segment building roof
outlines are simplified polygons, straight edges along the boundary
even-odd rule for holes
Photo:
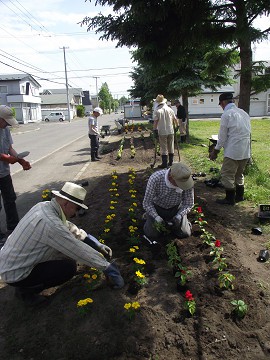
[[[65,104],[67,103],[67,99],[66,94],[59,94],[53,95],[40,95],[41,99],[41,104],[44,105],[50,105]],[[69,103],[73,105],[76,104],[74,100],[74,96],[71,94],[69,94]]]
[[[25,80],[31,80],[37,87],[41,87],[41,85],[36,81],[32,75],[24,73],[20,74],[0,74],[0,81],[8,81]]]
[[[62,88],[64,89],[44,89],[42,92],[42,94],[50,95],[53,94],[66,94],[66,88]],[[79,96],[83,97],[84,96],[82,88],[69,88],[68,90],[69,94],[76,95],[74,96]]]

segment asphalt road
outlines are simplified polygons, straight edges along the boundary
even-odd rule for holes
[[[60,189],[65,181],[73,181],[78,182],[80,176],[90,164],[90,144],[88,136],[88,132],[87,117],[69,122],[64,122],[42,123],[27,125],[21,125],[18,130],[11,134],[14,142],[13,146],[17,152],[30,151],[30,155],[26,159],[32,164],[32,169],[24,172],[19,164],[11,165],[11,172],[13,183],[17,196],[17,206],[20,218],[35,204],[41,200],[41,194],[43,189]],[[100,116],[99,121],[100,126],[105,125],[110,125],[115,129],[115,124],[114,120],[120,118],[120,114],[113,114]],[[3,209],[0,214],[1,229],[5,231],[5,216]]]

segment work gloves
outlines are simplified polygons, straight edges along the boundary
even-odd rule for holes
[[[153,130],[153,135],[155,139],[158,139],[158,130],[156,129],[157,130]]]
[[[114,289],[121,289],[124,285],[124,281],[121,275],[119,270],[116,265],[117,264],[111,263],[103,272],[110,284]]]
[[[213,149],[211,153],[209,155],[209,159],[213,161],[217,159],[218,153],[221,151],[214,149]]]
[[[105,256],[106,256],[110,258],[112,257],[112,252],[111,248],[104,244],[103,244],[100,242],[93,236],[89,234],[88,234],[86,238],[85,237],[84,242],[96,250],[101,253]]]
[[[161,223],[165,221],[159,216],[156,216],[154,220],[156,221],[154,222]]]
[[[176,227],[180,227],[181,225],[182,220],[182,216],[178,214],[179,215],[174,216],[173,218],[173,222]]]
[[[23,168],[23,170],[27,170],[31,169],[31,166],[29,162],[23,159],[18,158],[7,154],[0,154],[0,161],[2,161],[11,164],[15,164],[13,163],[19,162],[20,164]]]

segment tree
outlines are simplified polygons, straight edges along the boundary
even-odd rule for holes
[[[101,39],[110,39],[118,41],[118,46],[136,46],[142,51],[144,59],[148,63],[153,62],[166,65],[168,72],[174,71],[175,65],[183,63],[190,50],[196,48],[200,48],[206,44],[221,45],[232,50],[239,49],[241,66],[239,106],[249,112],[250,97],[252,80],[252,58],[251,43],[260,40],[270,32],[270,28],[261,31],[253,27],[254,20],[259,16],[270,12],[270,0],[187,0],[136,0],[131,1],[125,0],[96,0],[97,4],[113,6],[114,13],[107,16],[100,14],[92,18],[87,17],[80,23],[88,25],[88,30],[94,29],[98,32],[103,32]],[[175,51],[182,55],[176,60]]]
[[[106,82],[104,83],[103,83],[98,94],[99,98],[101,99],[100,104],[100,105],[104,111],[107,110],[108,110],[110,114],[113,102],[113,98],[109,90],[109,88]]]

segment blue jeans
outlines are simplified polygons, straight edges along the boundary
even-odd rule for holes
[[[11,176],[9,175],[8,175],[0,179],[0,186],[1,194],[6,215],[6,220],[7,230],[14,230],[17,225],[19,221],[19,218],[16,205],[16,196],[13,185]]]

